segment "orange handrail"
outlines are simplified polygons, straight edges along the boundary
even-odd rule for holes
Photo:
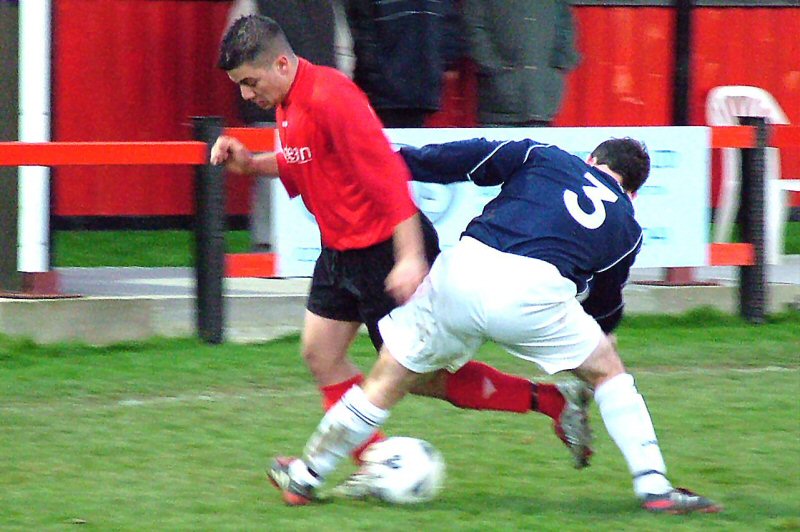
[[[708,249],[708,263],[712,266],[751,266],[755,264],[755,253],[754,246],[749,243],[710,243]]]
[[[756,148],[756,131],[754,126],[717,126],[711,128],[711,148]],[[767,146],[781,148],[800,147],[800,126],[769,124]]]
[[[256,152],[262,152],[273,151],[275,148],[275,138],[276,130],[272,129],[258,128],[225,128],[223,132],[226,135],[235,137],[247,146],[249,150]]]
[[[198,165],[207,163],[206,145],[198,141],[150,141],[146,142],[50,142],[38,143],[16,142],[0,142],[0,166],[57,166],[80,165]],[[755,127],[750,126],[720,126],[711,128],[711,148],[754,148],[756,143]],[[253,151],[271,151],[275,149],[275,130],[259,128],[224,128],[223,133],[239,139]],[[770,125],[767,145],[773,147],[800,147],[800,126]]]
[[[755,146],[756,142],[756,132],[755,127],[749,126],[722,126],[711,128],[711,148],[751,148]]]
[[[0,142],[0,166],[59,166],[88,165],[201,165],[208,161],[207,147],[204,143],[197,141],[151,141],[149,142],[47,142],[39,143],[17,142]],[[273,151],[275,144],[275,129],[239,128],[225,128],[223,133],[239,139],[253,151]]]
[[[800,147],[800,126],[778,125],[772,125],[770,131],[771,133],[768,142],[768,146],[783,148]]]
[[[0,143],[0,166],[59,166],[82,165],[155,165],[159,164],[178,165],[193,165],[204,164],[207,159],[207,148],[204,143],[196,141],[186,142],[56,142],[36,143],[14,142]]]

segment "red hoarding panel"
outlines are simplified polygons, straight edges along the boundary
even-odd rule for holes
[[[560,126],[605,125],[670,125],[671,114],[674,26],[674,11],[668,8],[600,7],[574,7],[578,39],[578,46],[582,59],[579,66],[568,78],[567,89],[560,113],[556,117],[555,124]]]
[[[229,124],[236,118],[235,89],[224,73],[215,68],[216,50],[227,15],[228,3],[211,1],[123,0],[100,2],[93,0],[60,0],[54,3],[54,92],[53,97],[54,141],[147,141],[191,139],[190,117],[197,115],[223,115]],[[59,168],[55,175],[55,215],[164,215],[193,213],[192,168],[141,166],[128,168],[110,167]],[[247,179],[233,178],[229,187],[229,203],[235,213],[246,212]]]

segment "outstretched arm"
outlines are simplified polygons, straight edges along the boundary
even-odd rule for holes
[[[404,146],[399,150],[411,172],[414,181],[445,184],[463,181],[472,181],[480,186],[492,186],[502,184],[521,167],[536,157],[534,148],[546,146],[531,140],[515,141],[491,141],[481,138],[438,144],[431,144],[418,148]]]

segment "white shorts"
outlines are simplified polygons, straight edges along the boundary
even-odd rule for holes
[[[473,357],[483,343],[490,339],[515,356],[535,362],[545,371],[550,374],[579,367],[598,345],[603,334],[595,320],[587,314],[576,300],[576,285],[562,276],[553,265],[539,260],[501,252],[469,237],[465,237],[437,258],[429,274],[409,301],[380,320],[378,325],[386,347],[398,362],[413,372],[426,373],[445,368],[455,372]]]

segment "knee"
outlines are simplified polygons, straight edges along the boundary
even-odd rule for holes
[[[320,349],[312,345],[302,345],[301,354],[304,362],[313,375],[320,377],[325,375],[344,361],[347,354],[343,353],[339,355],[333,351]]]

